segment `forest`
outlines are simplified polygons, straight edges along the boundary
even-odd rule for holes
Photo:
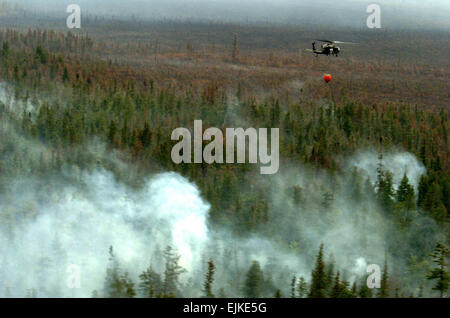
[[[88,23],[90,33],[42,28],[19,29],[13,26],[0,27],[0,297],[282,297],[303,298],[446,297],[450,278],[448,269],[450,176],[448,147],[450,91],[448,59],[428,47],[430,40],[450,36],[444,32],[380,31],[374,40],[377,48],[352,48],[341,58],[316,58],[299,49],[308,40],[309,29],[296,30],[294,26],[272,26],[170,21],[150,22],[121,21],[121,29],[109,27],[114,21],[91,17]],[[280,169],[275,175],[260,175],[258,164],[174,164],[169,153],[176,142],[169,137],[176,127],[193,128],[194,120],[201,119],[204,127],[278,127],[280,132]],[[67,288],[67,265],[79,264],[82,288]],[[378,264],[382,270],[379,288],[368,288],[368,264]],[[368,31],[333,30],[342,38],[372,39]],[[415,51],[406,50],[404,58],[399,57],[402,45],[415,45]],[[336,75],[328,85],[321,78],[325,71]]]

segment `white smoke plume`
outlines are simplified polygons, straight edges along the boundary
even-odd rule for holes
[[[384,154],[380,164],[383,164],[383,169],[390,172],[393,177],[394,188],[397,188],[405,173],[406,173],[410,183],[414,188],[417,193],[417,188],[421,175],[425,174],[426,170],[423,164],[411,153],[397,151],[399,152],[391,152]],[[372,184],[375,184],[377,176],[377,168],[380,161],[376,152],[372,150],[365,151],[360,151],[348,160],[348,167],[357,169],[363,176],[368,177]]]
[[[98,170],[91,173],[81,173],[80,186],[67,185],[57,189],[49,189],[48,195],[44,194],[40,198],[39,180],[24,180],[10,184],[16,194],[12,200],[1,200],[0,209],[4,214],[10,206],[23,211],[22,216],[16,216],[16,226],[12,229],[2,229],[0,234],[2,262],[1,271],[1,279],[11,296],[24,297],[27,287],[41,286],[49,292],[37,296],[66,296],[89,297],[94,290],[102,289],[107,261],[107,250],[112,244],[119,260],[135,280],[140,272],[148,266],[157,242],[173,245],[179,252],[181,265],[188,270],[194,270],[199,264],[201,253],[208,238],[206,223],[209,205],[200,198],[198,189],[181,176],[173,173],[164,173],[153,176],[140,191],[135,191],[116,181],[110,172]],[[81,272],[81,289],[69,289],[66,283],[67,278],[66,269],[71,264],[79,265]]]

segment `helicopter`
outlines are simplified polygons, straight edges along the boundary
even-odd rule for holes
[[[335,55],[337,58],[341,50],[336,44],[358,44],[356,43],[350,42],[334,41],[326,40],[314,39],[312,43],[312,49],[308,49],[306,50],[312,52],[316,54],[316,58],[319,54],[330,55]],[[323,43],[320,48],[316,48],[316,41],[324,42]]]

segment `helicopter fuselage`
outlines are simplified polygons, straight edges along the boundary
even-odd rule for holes
[[[340,51],[340,48],[334,44],[330,43],[326,43],[322,44],[320,49],[316,49],[315,44],[315,42],[312,43],[313,50],[312,50],[316,55],[319,54],[330,55],[334,55],[337,57]]]

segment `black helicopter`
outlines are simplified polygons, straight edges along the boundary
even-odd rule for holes
[[[329,55],[335,55],[337,58],[341,50],[336,44],[358,44],[352,42],[332,41],[326,40],[314,39],[312,43],[312,51],[311,49],[307,49],[307,51],[309,51],[313,53],[317,56],[320,54]],[[316,48],[316,41],[324,42],[323,43],[320,48]]]

